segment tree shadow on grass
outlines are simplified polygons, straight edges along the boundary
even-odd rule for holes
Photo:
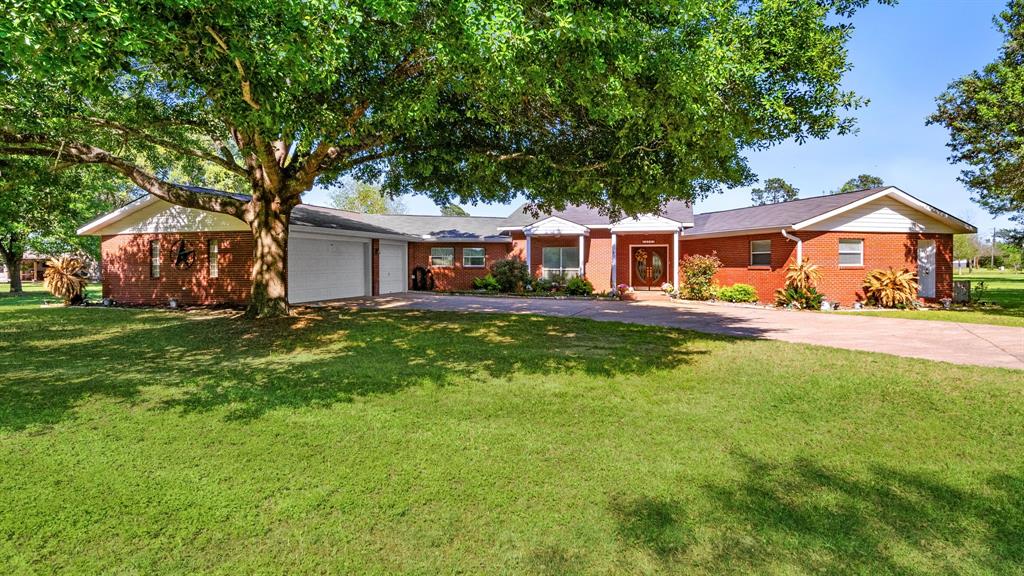
[[[578,373],[596,377],[646,373],[676,367],[706,353],[718,338],[665,329],[560,318],[431,312],[343,311],[327,309],[270,321],[252,322],[222,314],[93,309],[89,310],[28,310],[5,313],[4,320],[17,324],[18,341],[0,345],[0,366],[7,374],[0,386],[0,428],[15,429],[61,421],[84,397],[101,395],[130,403],[151,402],[141,390],[154,384],[174,390],[152,407],[190,412],[225,410],[229,419],[250,420],[275,409],[323,406],[369,396],[395,393],[412,386],[446,386],[476,379],[506,380],[517,375],[554,375]]]
[[[716,540],[700,548],[713,550],[712,557],[688,557],[693,519],[685,513],[684,503],[640,497],[624,501],[618,496],[608,505],[626,544],[646,552],[668,571],[697,567],[708,573],[739,572],[759,573],[780,572],[837,574],[897,574],[1004,573],[1019,572],[1024,563],[1024,478],[1008,474],[994,474],[971,489],[960,488],[931,474],[878,465],[859,475],[839,471],[805,458],[779,465],[740,454],[741,479],[704,487],[712,509],[699,520]]]

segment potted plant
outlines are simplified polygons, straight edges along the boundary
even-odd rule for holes
[[[618,295],[621,300],[627,300],[632,301],[637,299],[636,294],[633,288],[626,284],[619,284],[616,290]]]

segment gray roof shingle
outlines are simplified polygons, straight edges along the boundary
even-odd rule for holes
[[[291,224],[299,226],[324,228],[345,231],[397,236],[409,236],[409,234],[387,227],[378,225],[358,219],[349,217],[351,213],[324,207],[301,204],[292,210]]]
[[[688,236],[770,228],[784,228],[826,213],[884,190],[890,187],[882,187],[860,190],[846,193],[801,199],[786,202],[721,211],[696,214],[694,218],[694,227],[685,232]]]
[[[585,226],[605,226],[613,223],[612,219],[595,208],[587,206],[569,206],[565,210],[555,211],[549,214],[543,212],[535,219],[528,208],[529,204],[524,204],[506,218],[501,226],[510,227],[525,226],[552,216]],[[670,201],[664,206],[660,215],[683,224],[689,224],[693,222],[694,215],[691,205],[683,201]]]
[[[495,241],[509,241],[510,237],[499,234],[498,227],[503,225],[505,218],[499,217],[421,215],[389,214],[367,214],[336,210],[345,217],[401,231],[403,233],[421,238],[428,237],[439,239]]]

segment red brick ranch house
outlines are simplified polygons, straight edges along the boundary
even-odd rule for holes
[[[498,260],[512,256],[527,261],[534,276],[583,275],[601,292],[625,283],[639,290],[658,290],[664,282],[680,285],[680,259],[691,254],[716,254],[724,264],[716,279],[721,284],[745,283],[755,286],[762,302],[772,302],[775,290],[783,286],[787,264],[805,257],[822,268],[823,278],[820,289],[832,301],[848,305],[863,298],[861,287],[867,271],[880,268],[907,268],[918,273],[922,298],[931,302],[952,296],[952,235],[976,232],[974,227],[894,187],[886,187],[698,215],[683,202],[669,202],[661,213],[612,221],[591,208],[575,207],[535,218],[523,208],[504,218],[363,214],[307,205],[295,207],[291,223],[286,268],[290,303],[299,303],[402,292],[412,289],[466,290]],[[247,300],[253,247],[250,233],[243,223],[227,216],[173,205],[147,195],[83,227],[78,233],[102,236],[103,297],[126,303],[165,304],[172,298],[183,304],[242,304]]]

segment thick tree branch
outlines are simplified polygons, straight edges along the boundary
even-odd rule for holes
[[[240,176],[247,176],[248,174],[245,168],[237,164],[225,145],[221,147],[222,152],[226,152],[226,158],[207,152],[183,146],[167,139],[153,136],[135,128],[101,118],[91,117],[76,117],[80,120],[99,127],[106,128],[125,135],[130,135],[163,148],[200,159],[210,162]]]
[[[0,142],[8,144],[0,147],[0,155],[13,155],[47,157],[55,157],[59,151],[61,158],[65,161],[83,164],[97,164],[106,166],[120,173],[142,189],[165,201],[181,206],[226,214],[241,219],[244,213],[246,202],[230,197],[199,193],[169,182],[161,180],[143,170],[131,162],[94,146],[77,142],[55,141],[40,135],[16,135],[0,133]]]

